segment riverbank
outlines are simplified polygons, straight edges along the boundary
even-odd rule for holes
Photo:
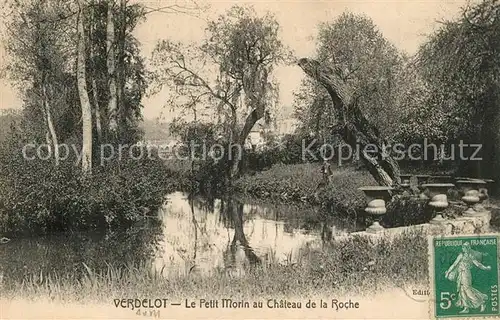
[[[333,170],[332,183],[326,187],[318,188],[322,180],[321,169],[321,164],[315,163],[304,163],[291,165],[279,164],[273,165],[270,169],[258,172],[245,173],[235,181],[232,187],[232,191],[236,196],[248,198],[266,202],[292,204],[300,206],[312,207],[332,216],[355,218],[364,215],[365,198],[362,191],[358,190],[359,187],[377,184],[367,171],[357,170],[352,166],[346,166],[338,167]],[[169,161],[166,166],[179,177],[179,190],[188,192],[193,190],[197,193],[207,194],[207,192],[214,191],[210,181],[203,178],[203,174],[199,172],[191,172],[191,167],[184,161]],[[220,177],[217,177],[213,183],[218,185]]]
[[[325,212],[327,216],[338,217],[347,217],[369,226],[371,217],[366,215],[365,211],[366,201],[364,194],[358,188],[365,186],[378,185],[369,172],[350,166],[343,166],[334,168],[330,184],[325,187],[317,188],[321,181],[321,165],[316,163],[306,163],[294,165],[274,165],[271,169],[250,175],[242,176],[235,184],[235,188],[239,193],[262,199],[279,202],[293,203],[301,203],[313,206]],[[386,227],[397,227],[425,223],[431,219],[432,212],[425,210],[424,203],[416,199],[396,197],[387,204],[387,213],[381,223]]]
[[[293,165],[274,165],[268,170],[249,175],[245,175],[236,181],[235,186],[236,191],[245,195],[266,201],[301,204],[317,208],[327,215],[337,217],[345,217],[358,220],[358,223],[369,225],[372,217],[365,215],[366,200],[363,192],[357,189],[364,186],[378,185],[369,172],[350,166],[334,167],[330,184],[322,188],[317,188],[321,181],[321,164],[315,163],[304,163]],[[432,211],[428,209],[425,203],[417,198],[411,198],[396,196],[387,205],[387,212],[381,222],[384,227],[393,228],[421,224],[429,222],[433,215]],[[445,210],[444,214],[454,216],[465,208],[458,206],[451,206]],[[499,224],[494,219],[499,219],[494,213],[492,225]],[[406,170],[409,172],[418,173],[411,170]],[[492,198],[491,202],[498,201]]]
[[[390,283],[402,286],[409,284],[426,284],[428,279],[427,268],[427,242],[424,235],[417,233],[407,233],[391,239],[387,238],[374,242],[364,237],[355,237],[330,242],[318,247],[304,246],[300,251],[300,256],[297,262],[284,264],[277,261],[263,261],[252,269],[248,266],[235,273],[222,270],[207,275],[197,274],[196,269],[185,276],[165,278],[147,264],[133,267],[118,267],[110,265],[105,270],[93,270],[87,267],[83,273],[70,272],[63,274],[54,272],[47,274],[35,271],[25,273],[22,279],[10,279],[5,275],[2,284],[2,296],[6,299],[21,299],[35,300],[46,297],[53,301],[68,303],[92,303],[126,297],[163,297],[171,299],[212,297],[217,298],[251,299],[255,297],[284,298],[296,296],[307,296],[352,294],[381,290]]]
[[[333,172],[331,184],[325,188],[317,189],[322,180],[321,169],[321,165],[316,163],[305,163],[303,164],[288,165],[278,164],[273,166],[268,170],[256,173],[252,175],[246,175],[242,177],[235,182],[235,188],[238,192],[260,198],[276,201],[290,201],[308,203],[314,205],[319,205],[325,207],[331,204],[335,204],[340,209],[345,206],[353,208],[362,207],[364,204],[364,197],[362,192],[356,189],[362,186],[371,185],[376,183],[368,172],[354,169],[356,168],[350,166],[334,168]],[[318,190],[317,198],[315,194]]]

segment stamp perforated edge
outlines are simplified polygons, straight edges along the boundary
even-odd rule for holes
[[[474,320],[481,319],[490,320],[494,317],[498,317],[498,315],[474,316],[464,316],[436,317],[435,302],[436,298],[434,274],[434,247],[433,245],[434,239],[442,239],[465,238],[497,237],[497,270],[498,280],[500,283],[500,247],[499,243],[500,237],[500,233],[484,233],[482,234],[465,234],[443,235],[427,235],[428,245],[428,263],[429,285],[429,289],[430,295],[428,300],[429,306],[429,319],[440,320],[450,320],[454,319],[467,320]]]

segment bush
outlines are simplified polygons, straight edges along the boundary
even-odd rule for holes
[[[398,196],[394,196],[392,200],[387,205],[387,213],[381,222],[383,226],[390,227],[390,228],[394,227],[407,226],[426,223],[432,219],[433,212],[426,206],[426,202],[416,198]]]
[[[308,164],[289,165],[277,164],[270,169],[263,172],[258,172],[253,175],[249,175],[243,176],[235,182],[234,186],[236,191],[259,197],[285,200],[302,201],[313,197],[314,192],[321,179],[320,170],[317,164]]]
[[[318,193],[319,203],[330,212],[341,215],[349,215],[364,216],[364,210],[366,203],[365,197],[362,191],[357,189],[364,186],[376,185],[376,183],[370,174],[365,171],[358,171],[351,168],[339,173],[333,173],[332,182]]]
[[[164,195],[174,189],[173,176],[158,159],[144,159],[138,160],[124,159],[108,164],[104,167],[95,166],[91,175],[83,175],[81,168],[69,160],[62,162],[57,166],[49,160],[25,160],[19,148],[3,149],[0,159],[1,188],[0,193],[0,233],[13,234],[25,233],[32,235],[71,230],[112,229],[129,226],[141,219],[150,212],[156,211],[163,203]]]
[[[192,162],[188,160],[173,159],[166,161],[166,166],[174,179],[175,190],[188,192],[195,194],[202,194],[210,196],[221,196],[226,189],[227,177],[229,164],[222,162],[216,163],[212,161],[200,160]]]

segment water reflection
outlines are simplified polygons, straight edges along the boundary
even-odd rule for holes
[[[301,248],[311,241],[321,239],[327,241],[336,234],[352,229],[348,221],[326,220],[324,215],[314,208],[305,209],[287,205],[278,206],[253,203],[247,200],[242,201],[232,197],[226,197],[222,199],[209,199],[201,197],[192,197],[180,192],[168,195],[166,203],[158,214],[158,219],[145,217],[132,228],[118,233],[99,234],[75,233],[27,239],[13,239],[9,243],[0,245],[0,273],[4,275],[4,281],[20,282],[31,274],[47,274],[56,273],[60,276],[81,277],[87,272],[83,263],[93,270],[107,272],[109,264],[115,267],[128,267],[142,264],[166,277],[200,274],[224,273],[234,277],[243,276],[256,266],[265,267],[270,263],[291,264],[298,262]]]
[[[7,244],[0,246],[0,270],[4,276],[4,281],[19,282],[33,274],[47,276],[51,274],[56,274],[61,277],[75,277],[79,279],[87,272],[84,263],[92,270],[98,271],[107,270],[108,266],[112,265],[119,268],[135,266],[142,261],[149,261],[159,249],[158,244],[161,237],[161,222],[156,219],[144,219],[129,229],[118,233],[97,234],[85,233],[74,233],[58,234],[45,237],[13,239]]]
[[[163,238],[160,245],[163,249],[154,261],[154,268],[165,276],[182,275],[193,273],[209,274],[215,272],[225,272],[233,276],[242,276],[252,267],[273,262],[284,264],[292,264],[297,262],[301,248],[311,241],[324,238],[325,229],[330,235],[347,231],[322,222],[318,212],[313,211],[303,212],[303,216],[295,219],[279,220],[279,210],[267,207],[243,203],[231,197],[209,201],[203,198],[194,198],[182,193],[174,193],[169,196],[168,204],[162,209],[161,218],[164,223]],[[306,218],[312,219],[315,214],[319,224],[308,228],[301,228],[300,225],[306,225]],[[285,211],[281,216],[287,216]]]

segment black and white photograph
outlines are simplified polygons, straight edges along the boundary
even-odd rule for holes
[[[499,318],[500,237],[500,0],[481,0],[2,0],[0,4],[0,319],[464,319]]]

